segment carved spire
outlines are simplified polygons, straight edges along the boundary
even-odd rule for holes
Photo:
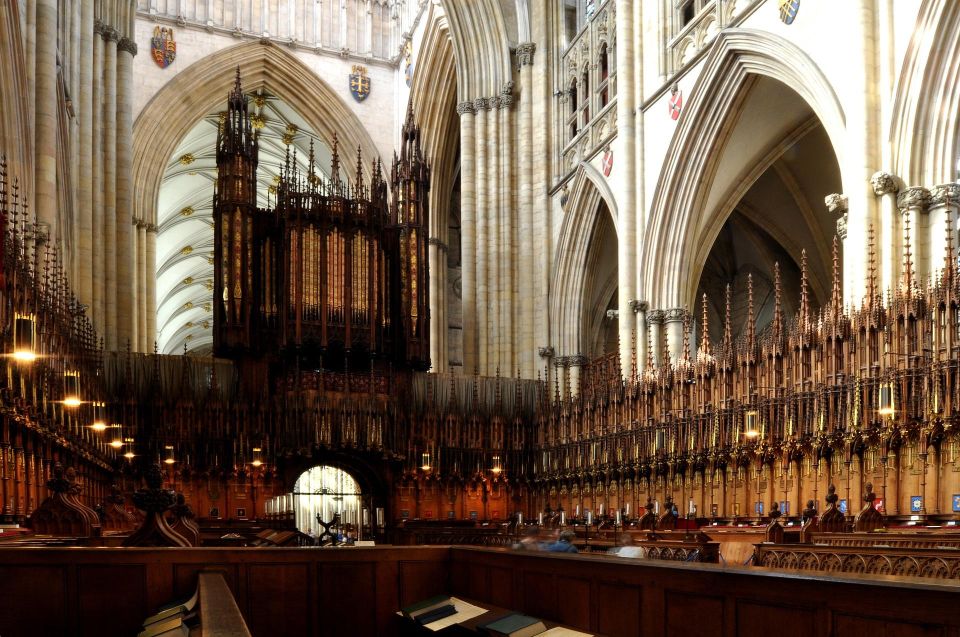
[[[877,272],[876,261],[875,238],[875,231],[873,223],[870,223],[868,227],[868,273],[867,306],[868,310],[872,312],[875,308],[877,299]]]
[[[358,199],[365,199],[364,184],[362,154],[361,146],[358,143],[357,150],[356,175],[355,197]]]
[[[725,314],[724,323],[723,348],[725,353],[729,352],[732,348],[733,339],[732,335],[731,314],[731,288],[730,284],[727,284],[725,292]]]
[[[774,314],[772,323],[773,335],[776,343],[779,345],[781,341],[783,330],[782,293],[782,288],[779,262],[775,262],[774,267]]]
[[[801,283],[800,281],[801,292],[799,316],[799,327],[801,331],[805,330],[809,325],[809,314],[810,310],[809,303],[808,283],[807,272],[807,258],[805,248],[801,252]]]
[[[685,312],[683,319],[683,330],[682,351],[680,357],[681,362],[685,368],[689,366],[690,360],[690,344],[691,322],[691,316],[689,312]]]
[[[338,143],[338,138],[336,132],[334,132],[333,139],[331,162],[331,174],[330,176],[331,184],[334,185],[334,190],[336,190],[340,183],[340,165]]]
[[[832,280],[831,303],[831,315],[835,323],[838,320],[843,308],[842,289],[842,285],[839,260],[839,250],[838,237],[834,234],[832,246]]]
[[[902,285],[908,298],[912,295],[913,279],[913,267],[911,246],[910,225],[910,217],[911,213],[909,209],[903,213],[904,251],[904,264]]]
[[[753,290],[752,273],[748,275],[747,285],[748,291],[748,312],[746,330],[747,328],[747,339],[748,355],[752,358],[755,347],[755,320],[754,301]]]
[[[638,359],[636,329],[634,328],[631,333],[632,334],[631,341],[633,345],[631,348],[631,373],[630,378],[631,382],[636,382],[638,371]]]
[[[705,360],[710,356],[709,319],[708,316],[708,299],[705,292],[702,296],[702,308],[700,344],[698,354],[698,358]]]
[[[942,282],[943,286],[949,289],[953,284],[955,276],[955,259],[953,237],[953,231],[952,216],[948,213],[946,216],[945,228],[946,232],[946,247],[944,261],[944,267],[942,277]]]
[[[646,372],[652,372],[655,368],[655,359],[652,338],[652,330],[648,325],[647,334],[647,349]]]

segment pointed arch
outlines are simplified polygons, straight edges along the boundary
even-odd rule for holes
[[[331,145],[334,134],[338,136],[341,146],[348,149],[361,148],[367,164],[379,155],[375,144],[355,113],[344,103],[335,90],[292,54],[267,41],[251,41],[222,50],[187,67],[155,94],[136,119],[133,130],[133,179],[139,188],[134,203],[134,217],[156,225],[155,209],[167,158],[171,156],[180,142],[199,120],[222,105],[234,82],[233,69],[240,67],[245,91],[251,91],[262,88],[281,99],[297,111],[317,134]]]
[[[745,92],[757,76],[766,76],[789,86],[808,104],[823,125],[841,166],[846,125],[844,112],[836,93],[824,74],[808,55],[793,43],[771,33],[750,29],[727,29],[718,35],[698,77],[667,152],[665,164],[656,185],[643,244],[641,298],[648,299],[654,308],[690,307],[693,303],[699,275],[696,260],[691,258],[698,246],[708,240],[707,232],[717,224],[713,216],[725,216],[729,211],[722,206],[707,210],[707,185],[712,183],[718,167],[718,158]]]
[[[501,5],[498,0],[473,0],[466,2],[459,0],[440,0],[448,17],[456,62],[459,96],[457,101],[472,101],[480,97],[498,96],[512,81],[511,59],[508,32]]]
[[[583,347],[584,288],[587,277],[587,268],[592,236],[601,212],[601,202],[605,204],[617,233],[617,212],[616,201],[606,180],[591,164],[581,163],[572,181],[572,186],[558,240],[552,280],[551,321],[551,331],[559,337],[556,347],[558,355],[565,356],[580,354]]]
[[[889,133],[894,148],[894,169],[907,185],[935,185],[955,181],[960,171],[957,161],[960,156],[960,93],[956,88],[960,83],[960,17],[960,4],[952,0],[925,0],[922,5],[894,92],[895,98]]]

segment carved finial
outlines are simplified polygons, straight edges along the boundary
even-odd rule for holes
[[[945,260],[942,279],[944,284],[948,289],[951,287],[955,277],[955,259],[953,237],[953,231],[952,216],[947,213],[945,222],[946,238],[946,248],[944,260]]]
[[[870,223],[868,229],[868,275],[867,306],[869,310],[875,309],[877,294],[877,275],[876,260],[875,237],[875,231],[873,223]]]
[[[904,251],[904,263],[903,280],[901,284],[905,291],[908,298],[912,295],[913,279],[913,267],[911,246],[910,225],[910,221],[911,211],[908,209],[903,212]]]
[[[842,311],[842,285],[839,260],[839,246],[838,237],[834,234],[832,246],[832,291],[831,295],[832,313],[835,319]]]
[[[708,300],[707,295],[705,292],[702,296],[701,336],[699,350],[699,355],[703,357],[708,357],[710,353],[709,324],[708,311]]]
[[[804,248],[801,252],[801,283],[800,281],[801,292],[799,316],[799,323],[801,330],[807,329],[809,322],[809,300],[807,270],[807,256]]]
[[[834,505],[838,501],[839,497],[836,493],[836,488],[832,483],[828,487],[828,494],[825,499],[828,505]]]
[[[779,262],[775,262],[774,267],[774,306],[773,329],[774,336],[778,342],[782,334],[783,324],[782,299],[782,287]]]
[[[680,357],[685,366],[689,362],[691,323],[691,316],[689,312],[684,312],[683,323],[683,332],[682,351]]]
[[[732,346],[733,339],[732,336],[731,313],[731,288],[730,284],[727,284],[725,292],[725,310],[724,329],[723,344],[724,350],[728,351]]]
[[[357,150],[356,177],[356,185],[355,189],[357,198],[364,198],[364,180],[363,175],[362,152],[361,147],[358,143]]]
[[[755,322],[754,301],[753,290],[752,273],[748,275],[747,283],[748,293],[748,300],[747,335],[747,341],[750,355],[752,356],[755,345]]]
[[[631,350],[631,374],[630,378],[632,382],[636,382],[638,371],[638,363],[637,340],[636,329],[634,328],[631,332],[632,335],[631,340],[632,345]]]
[[[646,371],[651,372],[655,369],[655,356],[652,339],[652,330],[648,325],[647,334],[647,348],[646,367]]]
[[[331,161],[331,174],[330,179],[333,184],[340,184],[340,175],[338,141],[337,135],[334,131],[333,139]]]

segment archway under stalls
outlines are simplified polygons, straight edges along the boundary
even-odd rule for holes
[[[805,100],[786,85],[769,77],[759,77],[749,86],[722,153],[731,157],[749,150],[754,156],[753,161],[732,159],[729,164],[740,166],[739,174],[726,176],[739,185],[726,204],[727,215],[718,215],[712,242],[702,266],[696,292],[696,302],[691,304],[699,328],[703,298],[706,294],[710,336],[715,343],[722,338],[726,308],[726,287],[730,285],[731,328],[735,338],[745,331],[748,311],[749,280],[752,284],[755,328],[762,331],[773,319],[775,299],[775,268],[779,268],[782,310],[787,320],[795,316],[800,306],[802,261],[806,260],[807,290],[813,311],[827,300],[832,282],[832,244],[837,231],[837,215],[826,209],[825,196],[842,191],[840,166],[826,130]]]
[[[368,506],[359,483],[350,473],[339,467],[328,465],[316,465],[301,473],[294,484],[292,495],[296,528],[301,532],[314,537],[320,537],[327,529],[345,537],[359,538],[373,534],[372,526],[376,513]]]

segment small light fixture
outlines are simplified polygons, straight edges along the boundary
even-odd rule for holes
[[[106,430],[108,426],[104,417],[105,405],[103,402],[95,401],[92,403],[93,411],[93,421],[90,427],[95,431],[101,432]]]
[[[757,415],[757,411],[749,411],[745,413],[745,420],[746,422],[744,435],[748,438],[755,438],[759,436],[759,432],[756,427]]]
[[[36,327],[34,315],[15,313],[14,324],[14,343],[13,358],[19,362],[26,363],[31,363],[35,361],[37,357],[36,350]]]
[[[124,444],[122,440],[120,438],[116,438],[109,443],[112,448],[118,449],[122,448],[123,444]]]
[[[171,445],[166,445],[165,447],[166,453],[166,457],[163,462],[168,465],[171,465],[175,463],[174,452],[174,447]]]
[[[252,467],[260,467],[263,463],[261,459],[261,448],[256,447],[252,449],[253,455],[253,459],[251,463]]]
[[[885,416],[893,416],[895,413],[893,394],[893,387],[892,383],[885,383],[880,386],[879,391],[879,407],[878,414]]]
[[[492,468],[491,470],[494,475],[499,475],[502,471],[502,467],[500,457],[499,455],[494,455],[492,459]]]
[[[72,370],[64,372],[64,397],[62,401],[65,407],[76,408],[82,404],[80,388],[80,376],[78,371]]]
[[[135,456],[135,454],[131,451],[129,451],[124,454],[125,459],[132,460]]]
[[[421,470],[426,471],[430,471],[432,467],[431,466],[431,457],[429,452],[423,452],[422,455]]]

